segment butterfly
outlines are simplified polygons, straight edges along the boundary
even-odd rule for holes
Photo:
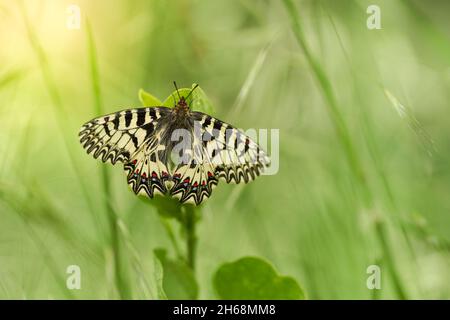
[[[79,133],[80,142],[84,149],[95,158],[100,158],[103,162],[122,163],[127,175],[127,182],[135,194],[145,195],[152,198],[157,194],[175,197],[182,203],[190,203],[198,205],[211,196],[212,191],[221,179],[229,183],[248,182],[254,180],[270,163],[270,159],[258,144],[240,130],[225,122],[201,112],[191,110],[191,106],[187,102],[196,85],[186,97],[180,95],[177,87],[174,82],[178,97],[178,101],[173,108],[161,106],[128,109],[95,118],[83,125]]]

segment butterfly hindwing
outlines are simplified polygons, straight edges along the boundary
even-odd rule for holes
[[[205,159],[201,159],[194,151],[194,156],[188,164],[179,164],[176,168],[173,174],[173,178],[174,184],[170,192],[171,195],[179,199],[181,203],[190,202],[199,205],[203,200],[210,197],[213,189],[218,184],[218,179],[214,173],[214,169],[211,163]],[[198,140],[194,145],[199,142]]]
[[[169,178],[169,171],[166,165],[159,158],[159,152],[164,150],[164,146],[158,143],[158,135],[154,135],[146,144],[142,146],[142,150],[138,150],[129,161],[124,164],[124,169],[127,173],[127,182],[135,194],[147,195],[148,197],[153,198],[155,193],[165,194],[167,190],[165,183]]]

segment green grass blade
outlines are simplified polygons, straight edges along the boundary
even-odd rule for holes
[[[100,176],[104,197],[103,195],[104,209],[108,218],[110,229],[110,239],[113,252],[114,274],[116,287],[120,297],[123,299],[127,299],[131,297],[130,290],[126,280],[126,276],[122,267],[120,235],[118,225],[118,215],[112,204],[111,190],[110,186],[111,184],[107,166],[102,164],[101,169]],[[98,66],[96,48],[91,26],[87,19],[86,25],[88,53],[93,96],[94,98],[94,108],[96,117],[104,113],[100,85]]]
[[[69,121],[66,112],[65,113],[62,100],[58,90],[58,87],[54,78],[47,58],[44,50],[41,45],[37,36],[34,32],[26,12],[26,10],[22,2],[20,2],[20,7],[22,15],[26,28],[29,41],[36,56],[43,76],[46,87],[51,99],[54,111],[58,119],[58,127],[62,137],[69,160],[71,166],[75,172],[83,195],[86,202],[91,211],[91,215],[93,219],[93,223],[99,228],[99,223],[88,191],[87,185],[82,178],[81,170],[76,163],[74,153],[70,147],[69,137],[74,133],[67,131]]]
[[[327,110],[333,123],[339,140],[344,150],[350,169],[358,183],[362,192],[363,202],[366,208],[371,207],[373,201],[361,163],[351,138],[350,132],[340,112],[337,100],[333,92],[331,83],[321,66],[313,56],[306,42],[302,29],[299,16],[295,5],[292,0],[283,0],[287,11],[291,19],[293,31],[297,41],[302,49],[307,61],[311,68],[315,77],[319,84],[326,101]],[[398,297],[406,300],[407,296],[397,271],[392,253],[388,244],[387,236],[385,232],[379,232],[379,228],[376,233],[383,250],[385,257],[389,264],[391,273],[395,283],[395,287]]]

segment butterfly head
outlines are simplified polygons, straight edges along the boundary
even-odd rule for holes
[[[186,101],[185,97],[182,96],[176,105],[173,110],[177,115],[187,115],[189,112],[189,106]]]
[[[191,105],[187,103],[187,100],[193,92],[198,86],[197,84],[194,86],[186,97],[180,95],[178,88],[175,81],[174,80],[174,84],[179,99],[177,103],[174,108],[174,112],[175,114],[185,116],[189,114],[190,106]]]

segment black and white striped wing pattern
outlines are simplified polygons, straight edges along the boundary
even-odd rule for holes
[[[127,181],[134,193],[145,195],[153,198],[156,193],[165,194],[178,198],[182,203],[189,202],[198,205],[211,195],[213,189],[221,178],[228,183],[248,182],[255,179],[269,163],[269,159],[256,143],[241,131],[228,124],[201,112],[191,112],[181,119],[172,113],[172,109],[164,107],[152,107],[126,110],[93,119],[82,126],[79,134],[81,143],[88,153],[105,162],[117,163],[122,162],[127,175]],[[191,133],[191,139],[182,153],[183,161],[174,163],[170,156],[176,143],[171,138],[173,131],[180,126]]]
[[[129,109],[94,119],[83,125],[79,134],[81,143],[88,153],[96,158],[100,157],[103,162],[124,162],[124,168],[127,173],[127,181],[134,193],[147,195],[152,198],[156,192],[163,194],[167,192],[164,182],[170,175],[166,165],[159,160],[158,152],[165,149],[160,140],[161,133],[157,131],[158,123],[163,120],[170,112],[169,108],[161,107],[148,108]]]
[[[194,128],[192,147],[192,155],[188,164],[179,164],[173,174],[175,183],[170,192],[172,196],[179,198],[181,202],[192,202],[198,205],[211,195],[213,189],[218,183],[219,177],[228,183],[251,182],[270,164],[270,160],[263,150],[251,139],[241,131],[222,121],[200,112],[192,112],[194,123],[198,124],[199,128]]]
[[[131,159],[124,164],[124,168],[127,173],[127,181],[134,193],[137,194],[146,195],[153,199],[154,193],[166,194],[167,190],[165,183],[170,177],[169,171],[166,164],[159,159],[159,154],[163,153],[166,147],[160,143],[159,133],[157,133],[152,137],[134,153]]]
[[[84,124],[81,128],[79,134],[80,142],[86,150],[88,154],[92,154],[95,159],[100,157],[103,162],[110,162],[114,164],[117,162],[128,162],[133,154],[154,136],[156,126],[161,117],[165,116],[170,112],[168,108],[159,107],[157,108],[142,108],[125,110],[96,118]]]
[[[188,202],[198,205],[205,199],[210,197],[213,189],[218,183],[218,178],[215,172],[215,167],[209,160],[204,153],[204,149],[200,139],[194,138],[192,145],[192,156],[188,164],[179,164],[175,169],[173,175],[173,180],[174,184],[170,191],[170,195],[179,199],[181,203]]]

